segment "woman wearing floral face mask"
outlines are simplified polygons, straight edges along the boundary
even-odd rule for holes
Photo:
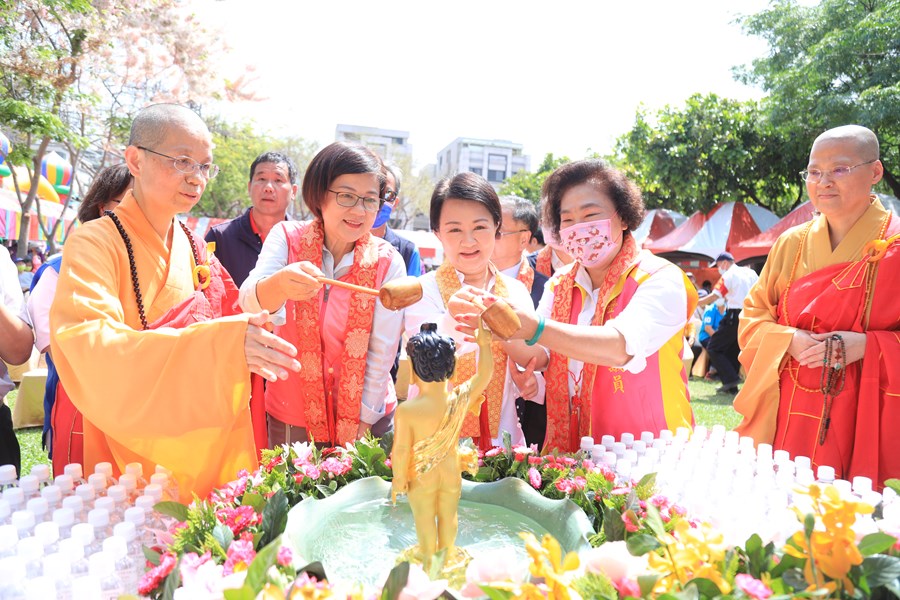
[[[536,314],[519,311],[522,327],[514,336],[533,346],[538,343],[549,351],[538,361],[537,368],[545,371],[548,425],[545,448],[575,451],[581,435],[594,435],[651,432],[694,425],[682,359],[684,327],[697,302],[696,291],[679,267],[638,248],[630,232],[642,222],[644,208],[639,189],[621,173],[600,160],[585,160],[563,165],[544,183],[544,218],[555,238],[576,262],[558,271],[548,283]],[[468,328],[478,311],[471,297],[480,296],[486,305],[492,299],[470,289],[461,291],[451,300],[450,312]]]

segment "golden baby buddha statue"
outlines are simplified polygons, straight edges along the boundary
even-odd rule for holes
[[[457,510],[461,494],[461,472],[477,470],[477,458],[473,449],[459,448],[459,435],[467,412],[479,414],[485,390],[492,376],[493,364],[490,333],[480,321],[474,337],[478,347],[478,361],[475,376],[451,390],[448,383],[456,369],[455,344],[452,338],[438,334],[434,323],[423,323],[420,332],[408,340],[407,351],[411,366],[411,384],[418,385],[419,395],[400,404],[395,412],[395,429],[391,456],[393,469],[392,500],[396,504],[397,494],[407,494],[414,520],[418,542],[418,555],[427,571],[436,552],[446,550],[446,566],[462,559],[453,551],[458,527]]]

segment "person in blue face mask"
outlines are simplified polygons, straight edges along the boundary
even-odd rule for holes
[[[418,250],[413,242],[397,235],[388,225],[392,210],[399,198],[402,177],[400,169],[394,164],[385,163],[386,182],[384,196],[385,202],[377,215],[372,228],[372,234],[386,240],[396,248],[403,258],[407,267],[408,275],[417,277],[422,275],[421,257]]]

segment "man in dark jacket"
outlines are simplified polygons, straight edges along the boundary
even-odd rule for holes
[[[396,248],[403,258],[407,267],[408,275],[417,277],[423,274],[422,270],[420,254],[414,243],[396,234],[388,225],[391,212],[399,197],[402,180],[401,172],[397,166],[391,163],[385,163],[386,180],[384,197],[385,202],[377,216],[372,228],[372,234],[382,238],[389,242]]]
[[[236,218],[211,228],[205,239],[216,244],[215,254],[239,288],[256,264],[263,243],[270,230],[278,223],[286,219],[287,210],[294,200],[298,190],[296,167],[290,158],[279,152],[268,151],[258,156],[251,165],[248,191],[252,206]]]

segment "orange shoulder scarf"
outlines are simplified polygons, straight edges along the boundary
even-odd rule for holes
[[[326,376],[322,373],[323,353],[319,324],[320,298],[316,296],[305,301],[294,303],[294,319],[298,332],[297,357],[303,367],[298,374],[305,399],[305,412],[307,431],[318,442],[341,443],[355,439],[357,434],[367,354],[376,301],[374,295],[351,293],[349,303],[337,398],[332,398],[332,385],[326,386]],[[341,280],[374,289],[380,285],[378,267],[382,245],[391,250],[390,244],[380,244],[368,232],[355,244],[353,266]],[[324,231],[320,222],[312,221],[302,227],[290,243],[292,260],[306,260],[321,268],[324,237]]]
[[[498,435],[501,410],[503,399],[507,365],[507,355],[501,342],[492,342],[493,366],[493,373],[485,394],[488,413],[470,414],[466,415],[460,436],[478,438],[481,449],[490,449],[492,439]],[[436,279],[445,307],[446,307],[451,296],[462,287],[457,272],[446,260],[436,272]],[[465,382],[474,375],[476,368],[475,351],[458,357],[454,376],[452,382],[455,387]],[[503,298],[508,298],[509,294],[500,274],[495,272],[494,294]]]
[[[524,258],[520,260],[520,268],[518,273],[516,279],[525,285],[526,289],[531,292],[533,287],[535,270],[530,265],[527,259]]]
[[[535,270],[549,277],[553,275],[552,258],[552,248],[548,245],[544,245],[546,246],[539,251],[538,252],[536,257]]]
[[[547,432],[544,452],[557,448],[562,451],[572,452],[578,449],[581,436],[590,435],[590,404],[597,364],[584,363],[578,383],[575,387],[575,397],[569,395],[569,358],[551,350],[549,366],[545,374],[546,384]],[[631,234],[625,234],[623,245],[607,272],[598,294],[598,302],[591,322],[594,326],[603,324],[612,302],[622,288],[618,283],[626,277],[636,262],[639,251]],[[572,315],[573,294],[576,274],[581,265],[576,262],[567,272],[560,276],[555,286],[551,317],[555,321],[571,324],[578,315]]]

